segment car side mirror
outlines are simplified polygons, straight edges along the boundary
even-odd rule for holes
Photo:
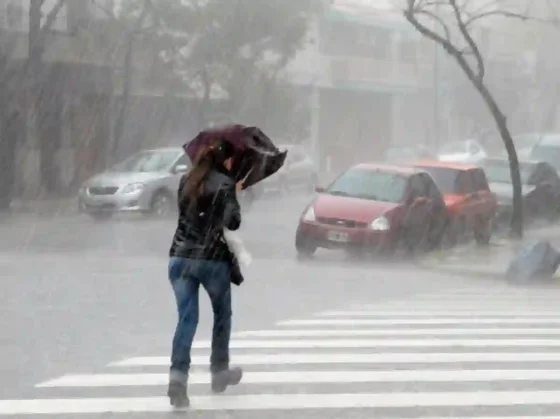
[[[188,166],[186,165],[178,165],[174,168],[174,172],[177,173],[186,173],[188,170]]]
[[[316,192],[319,193],[323,193],[327,190],[323,187],[317,186],[315,189]]]

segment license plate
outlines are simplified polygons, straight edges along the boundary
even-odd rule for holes
[[[329,241],[340,242],[348,242],[349,240],[349,234],[344,232],[333,231],[329,231],[327,234],[327,238]]]

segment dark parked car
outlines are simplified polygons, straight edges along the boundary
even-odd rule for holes
[[[519,165],[524,203],[524,211],[526,219],[537,218],[555,219],[559,213],[560,201],[560,178],[552,165],[543,161],[520,161]],[[497,222],[508,222],[511,215],[513,191],[509,163],[508,159],[487,159],[480,163],[487,176],[491,190],[497,196],[499,208],[497,218]]]
[[[527,160],[536,161],[543,161],[548,163],[555,168],[556,171],[560,171],[560,133],[547,133],[541,135],[536,143],[531,149],[526,158]]]
[[[305,257],[313,255],[318,248],[337,249],[344,249],[352,253],[364,254],[377,252],[392,253],[401,245],[408,251],[433,248],[440,244],[449,218],[443,197],[431,177],[425,172],[409,168],[371,164],[359,164],[349,169],[341,175],[326,189],[317,188],[319,193],[302,214],[297,230],[295,243],[298,256]]]

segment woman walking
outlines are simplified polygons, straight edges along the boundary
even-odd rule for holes
[[[242,377],[242,369],[229,366],[229,346],[232,316],[230,270],[232,254],[223,238],[223,228],[235,231],[241,226],[241,215],[237,195],[242,185],[236,184],[231,173],[234,148],[227,142],[221,141],[199,153],[190,172],[181,179],[178,194],[179,219],[169,255],[169,277],[176,299],[179,319],[173,340],[168,395],[171,404],[175,407],[188,407],[187,384],[191,358],[190,353],[199,318],[199,306],[198,293],[201,284],[210,297],[214,318],[210,362],[211,384],[212,392],[223,393],[229,385],[238,385]]]

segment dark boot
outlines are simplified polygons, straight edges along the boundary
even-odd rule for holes
[[[240,383],[243,373],[241,368],[237,367],[217,372],[212,372],[211,388],[214,393],[224,393],[228,386],[234,386]]]
[[[186,408],[190,406],[190,401],[187,395],[186,387],[183,383],[176,381],[170,381],[167,394],[170,400],[171,405],[176,408]]]

